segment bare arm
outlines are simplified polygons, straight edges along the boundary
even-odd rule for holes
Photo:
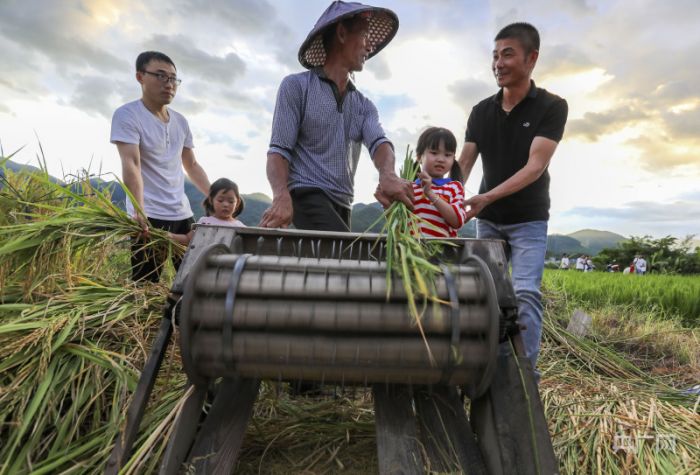
[[[176,234],[168,232],[167,235],[169,239],[184,246],[188,246],[195,231],[190,231],[186,234]]]
[[[479,153],[476,143],[472,142],[465,142],[458,161],[462,174],[463,182],[465,184],[470,175]]]
[[[377,147],[373,159],[375,166],[379,172],[379,184],[375,193],[375,197],[384,207],[388,207],[393,201],[402,201],[409,209],[413,209],[413,190],[411,182],[397,176],[394,169],[394,165],[395,159],[393,149],[386,141]]]
[[[483,194],[477,195],[465,201],[465,206],[471,206],[467,213],[467,217],[471,218],[475,216],[487,205],[502,198],[510,195],[526,187],[538,179],[542,174],[550,162],[558,144],[557,142],[547,138],[539,136],[535,137],[531,145],[528,161],[525,166],[505,181],[491,190]]]
[[[193,150],[184,146],[182,153],[182,164],[185,171],[190,179],[195,185],[205,196],[208,195],[210,187],[210,183],[206,173],[199,163],[196,160]]]
[[[268,180],[271,186],[273,195],[273,200],[271,206],[263,214],[259,225],[262,227],[277,228],[284,228],[288,227],[292,220],[293,212],[291,197],[288,188],[289,168],[289,164],[286,158],[277,153],[270,153],[267,157],[267,162],[266,169]]]
[[[122,178],[127,188],[134,198],[136,208],[144,211],[143,184],[143,179],[141,174],[140,157],[140,152],[137,144],[129,144],[122,142],[116,142],[122,165]],[[135,211],[133,218],[138,222],[142,229],[145,236],[148,232],[148,222],[145,216],[137,211]]]

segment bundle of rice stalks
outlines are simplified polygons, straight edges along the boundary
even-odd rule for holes
[[[15,173],[1,166],[2,178],[0,189],[3,222],[0,231],[0,438],[0,474],[31,473],[54,473],[66,470],[83,473],[101,473],[121,424],[159,322],[168,289],[162,285],[133,286],[125,281],[129,273],[128,242],[140,229],[121,209],[112,203],[108,190],[101,190],[85,175],[68,184],[54,181],[45,170]],[[162,374],[154,397],[154,407],[146,416],[136,450],[142,457],[131,464],[142,474],[145,467],[157,468],[158,457],[150,452],[162,451],[166,438],[163,430],[154,438],[148,438],[156,427],[168,426],[174,417],[173,409],[182,395],[185,380],[178,361],[178,369]],[[148,245],[166,247],[168,243],[165,233],[153,231]]]
[[[163,299],[162,288],[158,286],[128,287],[109,287],[86,281],[81,285],[49,299],[29,304],[0,304],[0,441],[0,473],[54,473],[72,466],[77,460],[85,473],[95,472],[104,464],[114,437],[122,421],[127,402],[136,384],[160,315]],[[182,387],[185,379],[178,370],[172,387]]]
[[[119,281],[124,279],[125,274],[104,275],[103,271],[113,272],[116,267],[109,264],[116,259],[127,260],[129,241],[140,233],[140,227],[122,209],[112,202],[109,189],[100,190],[87,172],[70,183],[55,182],[46,171],[17,173],[4,168],[0,196],[1,213],[6,221],[0,228],[0,281],[3,289],[2,296],[4,302],[21,300],[30,301],[40,296],[48,296],[93,275],[102,275],[109,280]],[[151,228],[151,237],[143,243],[143,247],[152,247],[161,252],[183,253],[182,247],[169,241],[165,232]]]
[[[424,341],[429,359],[434,363],[434,359],[421,324],[421,319],[429,303],[434,303],[435,314],[439,315],[440,304],[446,303],[437,297],[435,278],[441,271],[440,267],[430,260],[441,254],[445,241],[433,239],[424,239],[421,234],[419,218],[401,202],[396,201],[384,213],[385,223],[380,233],[386,234],[387,299],[391,292],[393,276],[398,276],[406,293],[410,314],[417,326]],[[401,178],[413,181],[420,166],[413,158],[413,154],[408,147],[400,172]]]

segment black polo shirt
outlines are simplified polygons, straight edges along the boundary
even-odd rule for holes
[[[475,105],[470,115],[464,141],[475,143],[482,158],[483,176],[479,191],[481,195],[505,181],[526,165],[533,139],[538,135],[559,142],[562,138],[568,113],[568,105],[564,99],[541,88],[537,88],[533,80],[528,95],[508,113],[504,112],[501,106],[503,90]],[[550,173],[546,170],[536,181],[519,191],[495,202],[486,207],[479,213],[478,217],[500,224],[510,224],[549,219],[550,200],[549,195]]]

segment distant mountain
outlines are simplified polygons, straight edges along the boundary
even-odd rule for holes
[[[573,238],[580,242],[582,246],[588,250],[588,253],[595,255],[603,249],[616,247],[619,242],[627,240],[625,237],[612,232],[589,229],[584,229],[567,235],[568,237]]]
[[[560,256],[565,253],[570,255],[573,254],[585,254],[589,252],[578,240],[566,235],[554,234],[547,237],[547,254],[553,256]]]

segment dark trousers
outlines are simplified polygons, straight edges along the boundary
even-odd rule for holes
[[[296,229],[327,231],[350,232],[350,222],[351,210],[334,202],[319,188],[297,188],[290,192],[293,208],[293,223]],[[321,384],[316,382],[298,381],[291,386],[291,394],[306,394],[310,395],[321,392]]]
[[[298,229],[329,231],[350,232],[351,209],[340,205],[331,200],[321,189],[315,188],[297,188],[290,192],[292,198],[293,210],[293,225]]]
[[[134,239],[131,245],[132,257],[131,255],[132,277],[132,281],[149,281],[154,283],[159,281],[161,272],[168,255],[168,248],[152,245],[148,246],[148,242],[141,239]],[[148,218],[151,227],[164,230],[176,234],[187,234],[191,229],[194,220],[191,217],[186,219],[174,221],[152,218]],[[182,259],[173,255],[172,262],[177,271]]]

